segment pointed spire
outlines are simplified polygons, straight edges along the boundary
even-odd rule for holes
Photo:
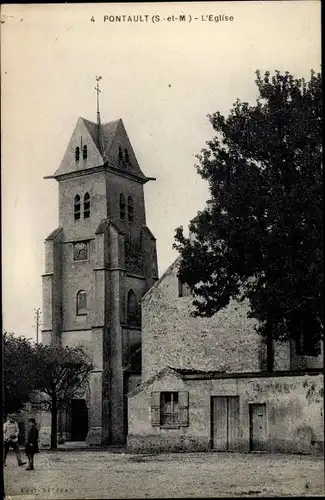
[[[100,149],[100,153],[103,154],[102,140],[101,133],[101,123],[100,114],[99,99],[99,95],[101,92],[101,90],[99,88],[99,81],[103,78],[100,76],[96,77],[96,81],[97,83],[95,88],[97,96],[97,136],[98,144]]]

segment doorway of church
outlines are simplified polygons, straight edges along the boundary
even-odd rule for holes
[[[71,441],[85,441],[87,436],[88,430],[88,409],[86,403],[84,399],[73,399],[71,402]]]

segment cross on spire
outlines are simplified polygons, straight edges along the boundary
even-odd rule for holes
[[[101,92],[99,88],[99,81],[103,78],[100,76],[96,76],[96,81],[97,83],[95,88],[97,96],[97,137],[98,145],[100,152],[103,156],[104,150],[102,142],[101,129],[100,109],[99,108],[99,95]]]
[[[99,93],[101,93],[100,89],[99,88],[99,81],[103,78],[100,76],[96,76],[96,80],[97,84],[95,88],[97,96],[97,124],[99,127],[101,123],[100,118],[99,100]]]

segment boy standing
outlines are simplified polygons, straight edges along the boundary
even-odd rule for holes
[[[4,461],[4,465],[6,465],[6,460],[9,449],[13,448],[16,454],[18,465],[21,466],[26,464],[26,462],[23,462],[21,458],[20,448],[18,443],[19,429],[17,422],[12,415],[8,415],[8,420],[5,422],[3,430],[4,430],[4,446],[5,452]]]
[[[28,468],[27,466],[26,470],[34,470],[34,455],[39,452],[38,441],[38,434],[39,434],[38,430],[36,426],[36,422],[34,418],[30,418],[28,422],[29,424],[29,429],[26,447],[26,453],[29,463]]]

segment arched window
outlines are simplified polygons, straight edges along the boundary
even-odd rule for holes
[[[79,220],[80,218],[80,196],[77,194],[74,199],[74,220]]]
[[[125,218],[126,204],[124,195],[121,192],[120,197],[120,218],[121,220],[125,220]]]
[[[119,163],[123,162],[123,154],[121,146],[119,146],[119,151],[118,155]]]
[[[83,159],[86,160],[87,158],[88,151],[87,150],[87,145],[84,145],[83,148]]]
[[[133,290],[129,290],[128,294],[127,305],[127,324],[135,326],[139,326],[141,322],[140,307],[138,303],[137,297]]]
[[[75,161],[78,162],[80,158],[80,148],[77,146],[75,149]]]
[[[78,291],[76,299],[77,299],[76,302],[77,315],[86,315],[87,313],[87,293],[83,290],[79,290],[81,291]]]
[[[90,196],[88,192],[84,195],[84,218],[89,218],[90,216]]]
[[[129,196],[128,199],[128,207],[127,205],[128,213],[128,218],[129,222],[132,222],[134,217],[134,213],[133,200],[131,196]]]
[[[128,151],[129,150],[125,149],[125,162],[128,163],[130,162]]]

